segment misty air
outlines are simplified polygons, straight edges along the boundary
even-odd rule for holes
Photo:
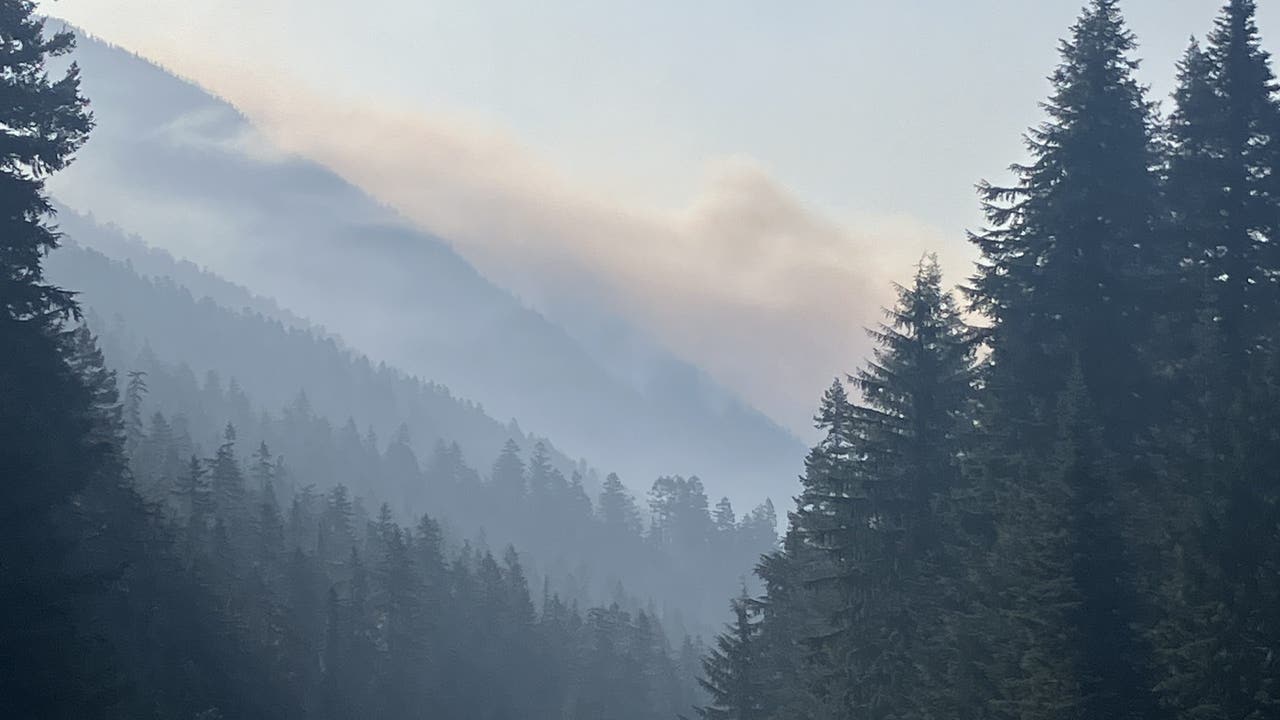
[[[1266,720],[1280,718],[1280,96],[1269,48],[1280,34],[1280,9],[1252,0],[668,2],[459,0],[0,0],[0,720]]]

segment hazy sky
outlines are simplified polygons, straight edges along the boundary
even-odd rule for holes
[[[564,286],[577,285],[714,374],[785,424],[801,428],[831,375],[855,368],[866,345],[858,328],[874,321],[889,280],[904,278],[923,248],[937,249],[958,281],[970,256],[962,233],[979,222],[972,187],[981,177],[1004,178],[1004,167],[1021,157],[1020,133],[1037,120],[1057,46],[1083,0],[903,0],[646,2],[434,0],[45,0],[41,8],[187,75],[235,102],[286,148],[315,156],[427,227],[446,236],[490,274],[539,305],[572,302]],[[1141,43],[1142,77],[1158,99],[1169,94],[1174,62],[1191,34],[1203,35],[1221,3],[1217,0],[1132,0],[1122,4]],[[1259,23],[1270,47],[1278,47],[1280,9],[1264,3]]]

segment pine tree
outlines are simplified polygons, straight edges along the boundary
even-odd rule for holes
[[[388,717],[407,717],[424,711],[427,698],[423,692],[428,651],[425,645],[425,610],[421,605],[423,597],[420,577],[413,564],[413,554],[402,528],[394,526],[388,531],[379,574],[385,579],[380,601],[381,616],[385,618],[382,631],[383,644],[386,649],[386,665],[382,695]]]
[[[782,548],[762,557],[754,570],[764,586],[764,596],[752,603],[761,616],[760,657],[761,673],[766,679],[767,695],[765,704],[770,720],[797,719],[814,720],[827,715],[819,694],[831,672],[818,666],[823,643],[814,641],[830,637],[832,610],[838,603],[838,596],[813,580],[831,577],[830,556],[806,540],[793,523],[792,528],[784,538]]]
[[[1015,718],[1097,717],[1140,718],[1151,712],[1141,650],[1125,620],[1136,617],[1131,573],[1127,571],[1126,539],[1118,536],[1119,480],[1086,396],[1082,372],[1070,378],[1056,413],[1059,421],[1055,449],[1046,467],[1026,463],[1023,473],[1010,476],[1002,492],[1002,515],[992,577],[998,584],[1001,635],[994,638],[996,662],[1001,662],[1002,700],[996,705]]]
[[[550,456],[545,443],[539,441],[534,444],[533,452],[528,465],[528,486],[531,494],[536,498],[546,498],[551,492],[553,469],[550,463]]]
[[[1220,99],[1214,86],[1212,60],[1194,38],[1177,66],[1177,86],[1174,96],[1174,108],[1167,122],[1166,141],[1168,154],[1165,187],[1169,210],[1169,231],[1175,240],[1174,248],[1183,286],[1171,299],[1167,312],[1175,313],[1175,321],[1185,324],[1196,321],[1198,312],[1208,303],[1214,269],[1210,267],[1211,258],[1217,251],[1212,239],[1220,233],[1222,203],[1221,190],[1229,181],[1224,176],[1216,130],[1222,110]]]
[[[1182,355],[1175,413],[1158,430],[1160,503],[1153,509],[1157,530],[1147,543],[1149,557],[1172,570],[1151,583],[1160,616],[1148,634],[1159,662],[1158,690],[1163,701],[1181,717],[1247,717],[1271,715],[1280,707],[1280,670],[1269,649],[1280,642],[1280,623],[1268,620],[1280,599],[1280,584],[1262,579],[1275,576],[1280,538],[1280,496],[1270,479],[1277,461],[1275,423],[1277,376],[1277,252],[1274,246],[1280,231],[1277,161],[1280,157],[1280,101],[1268,54],[1262,49],[1251,0],[1232,0],[1223,8],[1203,50],[1193,44],[1182,64],[1170,132],[1173,150],[1168,181],[1177,223],[1188,228],[1188,269],[1197,277],[1202,325],[1193,334],[1191,351]]]
[[[411,446],[408,425],[402,423],[393,441],[388,445],[383,458],[387,479],[405,507],[410,508],[417,506],[423,502],[423,485],[418,460]]]
[[[970,292],[973,308],[991,320],[990,337],[994,367],[989,386],[1013,422],[1028,424],[1041,451],[1052,441],[1051,412],[1071,370],[1072,357],[1078,355],[1091,401],[1116,442],[1129,441],[1145,423],[1150,380],[1142,359],[1161,285],[1154,281],[1153,270],[1166,255],[1154,230],[1159,214],[1151,106],[1133,75],[1138,63],[1129,56],[1137,43],[1122,21],[1116,0],[1093,0],[1061,45],[1062,62],[1052,74],[1053,94],[1045,105],[1049,118],[1027,135],[1032,162],[1013,167],[1019,181],[1009,188],[983,183],[980,191],[991,228],[972,238],[983,255]]]
[[[134,473],[139,493],[150,502],[171,507],[178,477],[183,471],[178,439],[171,424],[162,412],[157,411],[151,416],[149,427],[133,461]]]
[[[188,524],[197,527],[202,527],[212,519],[214,502],[204,466],[200,459],[193,455],[187,463],[186,473],[180,477],[175,489],[181,514]]]
[[[713,522],[717,533],[723,536],[732,534],[737,525],[737,520],[729,497],[722,497],[717,503],[713,516]]]
[[[1248,367],[1248,356],[1274,335],[1272,319],[1280,308],[1280,292],[1274,272],[1280,268],[1280,252],[1273,247],[1280,232],[1280,181],[1275,170],[1280,157],[1280,106],[1267,52],[1262,49],[1255,20],[1256,4],[1251,0],[1231,0],[1223,9],[1203,51],[1194,42],[1181,64],[1170,133],[1173,149],[1169,182],[1178,227],[1183,228],[1188,242],[1187,262],[1199,281],[1203,300],[1221,337],[1228,377],[1238,380]]]
[[[839,529],[844,519],[839,516],[838,500],[846,493],[853,440],[853,410],[843,385],[837,378],[824,393],[815,420],[815,427],[826,435],[808,454],[802,479],[802,491],[797,501],[798,508],[792,518],[792,527],[796,536],[813,547],[830,548],[833,541],[832,534]]]
[[[234,426],[228,423],[224,430],[223,439],[214,456],[208,460],[209,479],[215,518],[223,528],[228,542],[235,545],[237,549],[248,548],[248,503],[244,477],[235,453],[236,433]]]
[[[508,439],[495,463],[490,476],[492,486],[499,492],[505,501],[518,504],[526,495],[525,465],[521,459],[519,446],[513,439]]]
[[[707,707],[698,708],[699,715],[710,720],[763,720],[768,717],[767,711],[768,679],[763,673],[765,666],[761,650],[761,626],[758,615],[744,589],[742,595],[731,603],[734,620],[723,633],[716,638],[715,645],[703,661],[704,676],[699,683],[710,694],[711,702]]]
[[[1019,657],[988,673],[1003,680],[1016,717],[1059,717],[1070,707],[1085,717],[1146,718],[1152,711],[1149,650],[1142,641],[1135,565],[1125,548],[1134,538],[1129,522],[1150,472],[1138,447],[1157,418],[1151,350],[1169,276],[1168,265],[1178,249],[1161,236],[1151,108],[1133,74],[1135,40],[1123,23],[1115,0],[1093,0],[1061,46],[1062,61],[1053,75],[1054,94],[1045,106],[1050,118],[1030,133],[1031,164],[1015,167],[1020,181],[1012,188],[982,187],[991,229],[974,238],[983,255],[970,297],[989,321],[990,365],[984,374],[983,442],[975,462],[982,485],[977,494],[994,500],[994,525],[1002,541],[995,549],[986,609],[1018,613],[1027,627],[1059,628],[1004,643],[1004,650],[1020,646]],[[1061,466],[1060,409],[1064,407],[1087,408],[1088,421],[1097,428],[1085,451],[1108,466]],[[1035,599],[1046,593],[1050,599],[1076,593],[1071,612],[1061,602]],[[1036,514],[1051,507],[1058,519],[1035,521]],[[1043,523],[1060,535],[1039,543]],[[1013,571],[1009,593],[994,579]],[[1070,643],[1070,654],[1059,645],[1064,633]]]
[[[834,632],[819,642],[830,675],[823,691],[843,711],[871,717],[913,717],[931,714],[930,703],[942,701],[953,661],[944,633],[959,602],[960,548],[954,499],[962,483],[959,462],[970,433],[974,379],[974,346],[953,298],[943,290],[936,260],[923,260],[910,287],[898,287],[899,302],[886,313],[889,321],[870,333],[879,345],[870,364],[852,379],[864,396],[861,404],[849,403],[839,382],[825,394],[818,419],[828,436],[810,456],[795,524],[802,538],[828,554],[832,573],[815,581],[839,602],[829,609]]]
[[[255,528],[258,535],[258,550],[259,560],[264,568],[273,568],[282,556],[285,545],[285,525],[275,487],[275,479],[278,475],[280,466],[273,462],[270,450],[264,440],[260,445],[254,456],[253,476],[258,486],[258,504]]]
[[[43,282],[42,257],[58,245],[60,234],[47,220],[54,213],[44,187],[48,176],[67,166],[94,126],[86,98],[81,97],[79,68],[73,63],[62,78],[51,81],[45,70],[46,60],[68,54],[74,47],[74,34],[65,31],[46,36],[44,19],[35,14],[34,3],[27,0],[6,0],[0,7],[1,32],[6,41],[0,49],[1,88],[6,99],[0,107],[0,150],[5,158],[0,191],[0,277],[0,303],[6,323],[29,321],[46,328],[57,320],[79,315],[71,293]]]
[[[3,0],[0,7],[0,162],[0,348],[0,477],[4,478],[0,495],[0,637],[0,715],[11,717],[103,717],[110,710],[84,665],[90,656],[77,628],[67,620],[68,602],[83,583],[66,565],[77,540],[57,519],[116,449],[100,435],[104,420],[97,411],[93,395],[69,363],[71,339],[63,323],[80,315],[71,293],[46,283],[42,266],[43,256],[58,245],[60,234],[50,222],[53,211],[44,186],[49,175],[66,167],[93,127],[86,100],[79,94],[79,72],[74,64],[61,79],[51,80],[46,71],[46,61],[72,51],[72,33],[45,34],[45,24],[29,0]]]
[[[570,514],[581,522],[588,521],[593,514],[594,509],[583,482],[582,472],[575,470],[571,473],[566,494],[566,502]]]
[[[251,476],[255,486],[255,490],[259,493],[265,493],[269,485],[273,484],[275,473],[275,467],[271,451],[266,442],[262,441],[254,452],[252,459]]]
[[[708,507],[708,500],[699,477],[663,476],[654,481],[649,494],[652,523],[650,529],[650,539],[660,547],[674,547],[686,552],[702,550],[710,539],[712,528]]]
[[[857,446],[880,479],[878,515],[887,523],[901,528],[902,558],[907,562],[937,549],[941,524],[934,512],[941,499],[946,499],[960,481],[958,459],[970,437],[974,381],[974,344],[952,296],[943,289],[941,273],[935,256],[923,260],[910,287],[898,286],[898,305],[886,313],[889,321],[870,333],[877,344],[873,361],[853,378],[865,401],[853,411],[861,440]]]
[[[604,526],[621,537],[639,536],[641,530],[641,521],[638,508],[635,501],[615,473],[610,473],[604,480],[598,503],[600,519]]]
[[[325,499],[325,506],[319,521],[317,553],[328,562],[337,563],[347,558],[355,546],[355,534],[352,520],[354,512],[348,488],[344,484],[339,484],[330,490]]]
[[[133,457],[144,438],[144,431],[141,408],[145,396],[148,390],[145,380],[147,373],[135,370],[129,372],[126,388],[124,410],[125,442],[125,451]]]

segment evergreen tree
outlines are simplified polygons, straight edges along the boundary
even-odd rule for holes
[[[255,526],[258,536],[259,559],[263,568],[269,569],[275,566],[282,555],[285,545],[285,525],[275,487],[275,478],[279,475],[280,466],[272,461],[270,450],[263,441],[255,453],[253,474],[258,485],[258,511]]]
[[[248,539],[247,491],[242,471],[235,453],[236,430],[229,422],[224,429],[223,439],[214,456],[207,461],[215,518],[226,534],[227,542],[233,543],[240,549],[247,547]]]
[[[402,529],[397,526],[388,530],[380,573],[385,580],[380,602],[380,615],[385,618],[382,630],[382,643],[386,650],[386,664],[382,697],[388,717],[404,717],[426,712],[428,697],[424,692],[424,681],[428,679],[427,654],[425,631],[425,609],[421,605],[423,598],[420,576],[413,565],[413,552]]]
[[[188,538],[191,543],[198,544],[203,541],[204,532],[213,519],[215,503],[205,468],[200,459],[193,455],[188,461],[185,474],[181,475],[175,487],[175,499],[179,509],[179,517],[184,518],[188,531]]]
[[[134,371],[128,372],[124,408],[125,444],[125,451],[131,455],[136,454],[139,445],[144,438],[144,431],[141,407],[148,389],[145,381],[146,373],[142,371]]]
[[[271,452],[266,442],[262,441],[254,452],[252,459],[251,475],[256,491],[263,494],[269,486],[273,484],[276,469]]]
[[[762,673],[766,666],[761,651],[761,625],[745,591],[730,605],[735,618],[725,632],[717,637],[713,648],[703,661],[704,676],[699,682],[712,698],[709,705],[698,710],[700,716],[714,720],[763,720],[767,717],[766,704],[768,678]]]
[[[1143,718],[1145,689],[1133,652],[1129,628],[1106,625],[1135,615],[1122,603],[1130,597],[1122,583],[1129,579],[1115,570],[1124,561],[1109,556],[1123,552],[1123,545],[1115,536],[1114,500],[1117,481],[1089,407],[1081,374],[1074,375],[1058,408],[1059,427],[1053,455],[1047,469],[1024,463],[1021,473],[1011,474],[1001,492],[1002,515],[992,578],[998,589],[999,635],[991,638],[1002,691],[994,707],[1012,718],[1100,717]]]
[[[518,502],[526,495],[525,466],[520,457],[520,447],[513,439],[508,439],[504,445],[500,454],[493,467],[490,478],[492,486],[509,502]]]
[[[0,5],[0,171],[0,348],[0,477],[5,478],[0,497],[0,687],[0,714],[11,717],[106,717],[111,711],[110,681],[70,609],[86,583],[70,565],[70,555],[79,543],[74,522],[66,523],[76,497],[94,482],[111,482],[119,467],[119,416],[110,416],[94,364],[101,360],[89,337],[67,333],[64,322],[80,315],[71,293],[45,282],[42,258],[60,243],[45,185],[49,175],[66,167],[93,127],[86,100],[80,95],[78,68],[73,64],[60,79],[50,79],[45,67],[49,59],[70,53],[74,39],[69,31],[45,35],[45,24],[29,0],[4,0]]]
[[[1159,198],[1152,138],[1152,110],[1133,74],[1135,40],[1122,21],[1116,0],[1093,0],[1061,45],[1062,62],[1052,74],[1053,94],[1045,105],[1049,118],[1027,134],[1031,163],[1013,166],[1019,181],[1009,188],[982,183],[981,193],[991,228],[972,238],[983,255],[971,289],[972,306],[990,319],[993,372],[988,384],[1011,421],[1029,425],[1032,452],[1045,450],[1053,437],[1052,411],[1070,373],[1072,357],[1078,355],[1090,399],[1115,442],[1130,441],[1147,419],[1142,411],[1149,395],[1149,374],[1142,361],[1160,287],[1151,271],[1160,264],[1162,246],[1155,232]]]
[[[889,321],[870,333],[879,344],[872,361],[853,379],[865,399],[863,404],[849,403],[839,382],[825,394],[818,423],[829,435],[811,454],[796,524],[803,537],[830,557],[831,574],[815,581],[839,600],[829,611],[834,632],[820,641],[824,661],[832,665],[824,692],[839,709],[872,717],[912,717],[930,714],[945,695],[953,654],[944,633],[958,607],[964,541],[958,534],[955,498],[961,489],[960,458],[966,446],[972,415],[974,347],[951,294],[944,291],[935,259],[922,261],[911,287],[898,287],[899,303],[886,313]]]
[[[348,489],[345,485],[339,484],[330,490],[326,497],[325,507],[319,521],[317,550],[321,557],[332,563],[337,563],[347,558],[355,546],[355,534],[352,520],[354,513],[353,506]]]
[[[171,506],[178,478],[183,471],[178,439],[171,424],[162,412],[156,411],[150,418],[149,427],[135,455],[133,454],[138,492],[150,502]]]
[[[420,469],[417,458],[411,447],[408,425],[402,423],[393,440],[387,447],[383,459],[388,481],[395,490],[406,508],[415,507],[423,501],[423,486]]]
[[[74,47],[72,32],[45,33],[45,21],[35,13],[34,3],[27,0],[6,0],[0,8],[4,46],[0,50],[0,66],[4,71],[0,84],[7,99],[0,106],[0,146],[6,161],[0,172],[3,179],[0,219],[4,241],[0,248],[0,302],[6,323],[27,322],[48,330],[57,320],[79,315],[71,293],[43,282],[42,256],[58,246],[60,235],[48,221],[54,212],[44,187],[49,175],[66,167],[87,137],[94,123],[81,94],[79,68],[73,63],[62,78],[51,80],[46,71],[47,59],[67,55]]]
[[[713,520],[716,531],[722,536],[731,535],[736,528],[737,522],[731,501],[728,497],[722,497],[717,504],[713,516]]]
[[[1171,257],[1176,254],[1160,234],[1150,106],[1133,76],[1135,40],[1123,23],[1115,0],[1093,0],[1061,46],[1062,61],[1053,75],[1054,94],[1045,106],[1050,118],[1030,133],[1031,164],[1016,167],[1020,182],[1012,188],[982,187],[991,229],[975,238],[983,257],[971,293],[975,308],[989,318],[990,364],[984,376],[983,446],[977,460],[983,495],[996,501],[994,525],[1010,546],[997,546],[989,581],[1023,567],[1004,591],[991,588],[986,610],[1023,613],[1022,622],[1058,632],[1036,632],[1025,647],[1010,639],[1005,648],[1021,647],[1020,656],[990,674],[1004,679],[1014,717],[1058,717],[1070,707],[1084,717],[1139,718],[1153,713],[1148,670],[1152,662],[1139,630],[1142,613],[1133,559],[1126,551],[1134,536],[1130,521],[1151,473],[1136,445],[1148,435],[1155,413],[1152,349]],[[1109,465],[1077,472],[1061,465],[1060,407],[1085,408],[1099,432],[1087,450]],[[1061,535],[1051,543],[1036,543],[1023,518],[1051,505],[1060,518],[1047,524]],[[1061,604],[1040,601],[1047,583],[1078,593],[1070,613]],[[1074,657],[1057,645],[1063,633],[1069,638]],[[1041,553],[1025,560],[1013,560],[1023,553]]]
[[[1186,259],[1220,339],[1228,376],[1238,383],[1258,345],[1274,339],[1273,319],[1280,308],[1280,293],[1275,275],[1280,263],[1274,240],[1280,233],[1280,180],[1275,171],[1280,155],[1280,103],[1268,53],[1262,49],[1255,20],[1256,3],[1251,0],[1231,0],[1223,9],[1203,51],[1193,42],[1179,69],[1179,84],[1169,130],[1173,147],[1169,183],[1176,227],[1182,228],[1187,245]]]
[[[534,444],[533,452],[528,465],[528,486],[531,494],[536,498],[547,498],[552,491],[552,478],[554,471],[550,461],[550,456],[545,443],[539,441]]]
[[[641,531],[641,521],[638,508],[635,501],[615,473],[611,473],[604,479],[598,503],[600,519],[604,526],[622,537],[638,536]]]
[[[1268,620],[1280,598],[1280,585],[1262,580],[1273,576],[1280,539],[1280,498],[1269,478],[1277,461],[1275,425],[1276,389],[1276,249],[1279,218],[1276,166],[1280,143],[1280,104],[1268,55],[1260,46],[1253,1],[1232,1],[1223,8],[1203,50],[1194,44],[1181,65],[1170,130],[1172,149],[1169,184],[1175,222],[1186,230],[1188,274],[1195,278],[1200,322],[1180,360],[1175,411],[1157,432],[1160,503],[1151,510],[1157,530],[1147,541],[1148,557],[1172,569],[1150,583],[1160,618],[1147,632],[1159,661],[1158,691],[1162,701],[1180,717],[1255,717],[1274,713],[1280,705],[1280,670],[1268,649],[1280,641],[1280,623]]]

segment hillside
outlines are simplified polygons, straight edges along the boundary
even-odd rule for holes
[[[439,520],[454,541],[480,536],[495,550],[512,542],[521,548],[532,580],[583,606],[617,601],[635,609],[651,608],[676,632],[709,633],[723,617],[723,597],[735,591],[757,557],[773,547],[776,518],[770,506],[736,518],[710,512],[711,501],[696,479],[622,476],[632,490],[613,488],[609,500],[601,476],[584,461],[570,461],[550,440],[524,432],[517,423],[501,423],[439,384],[425,382],[366,357],[240,287],[74,214],[63,212],[62,227],[77,238],[50,255],[46,266],[51,280],[76,289],[107,360],[123,382],[131,370],[144,372],[148,390],[137,404],[138,436],[183,436],[184,455],[209,456],[222,442],[226,424],[234,425],[245,458],[263,441],[288,467],[288,491],[328,493],[340,485],[361,501],[366,520],[385,501],[396,518],[408,523],[425,512]],[[178,466],[139,471],[140,489],[163,487],[182,471]],[[111,250],[124,259],[111,259],[97,248]],[[170,493],[163,491],[152,499],[163,504]],[[647,500],[654,515],[639,510]]]
[[[638,360],[650,369],[644,375],[594,346],[590,351],[562,327],[485,279],[444,241],[414,227],[330,171],[307,159],[282,155],[234,108],[134,55],[83,36],[76,54],[98,124],[93,138],[53,186],[57,198],[71,208],[126,227],[150,243],[209,268],[339,335],[352,347],[482,403],[496,418],[515,418],[554,437],[567,454],[601,459],[628,475],[648,477],[696,469],[714,489],[751,502],[787,494],[804,450],[794,437],[708,379],[701,371],[666,354],[647,350]]]

